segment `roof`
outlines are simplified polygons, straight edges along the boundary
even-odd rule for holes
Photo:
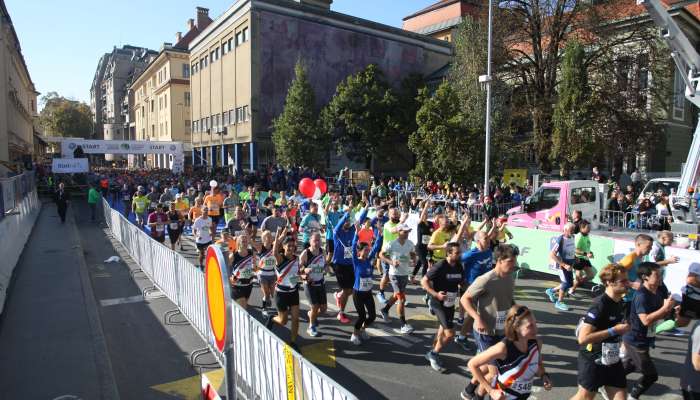
[[[460,25],[464,19],[461,15],[456,17],[442,21],[438,23],[423,27],[413,31],[421,34],[427,35],[453,28]]]
[[[26,62],[22,53],[19,39],[16,32],[10,16],[6,6],[4,0],[0,0],[0,18],[5,18],[7,21],[10,27],[16,43],[15,47],[20,57],[19,57],[28,79],[33,90],[36,91],[35,86],[32,80],[27,67]]]
[[[464,0],[441,0],[413,14],[403,18],[403,21],[410,19],[429,12],[436,10],[455,3],[463,1]]]
[[[192,40],[196,37],[208,26],[214,21],[207,15],[205,24],[202,24],[203,26],[194,25],[184,36],[182,36],[181,40],[174,44],[173,47],[181,48],[187,50],[189,45]]]

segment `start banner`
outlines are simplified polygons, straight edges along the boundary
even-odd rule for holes
[[[65,140],[61,142],[61,153],[64,158],[72,158],[75,150],[80,146],[85,154],[183,154],[183,146],[182,142],[152,141],[136,141],[114,140]]]
[[[89,172],[89,160],[86,158],[58,158],[52,160],[52,173],[84,173]]]

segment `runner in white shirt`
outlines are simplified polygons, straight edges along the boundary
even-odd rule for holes
[[[195,237],[196,246],[199,253],[199,267],[203,270],[203,266],[206,250],[212,242],[212,238],[210,229],[211,227],[211,220],[208,215],[208,208],[204,206],[203,213],[200,217],[196,218],[192,226],[192,230]]]
[[[385,321],[389,322],[389,309],[398,301],[397,309],[401,323],[400,333],[405,334],[409,334],[413,332],[413,327],[406,322],[405,315],[406,287],[409,279],[409,275],[416,262],[415,244],[408,238],[411,228],[405,224],[401,224],[397,228],[399,234],[398,238],[389,243],[380,254],[380,259],[385,263],[389,265],[389,277],[393,290],[394,294],[380,311],[382,317]]]

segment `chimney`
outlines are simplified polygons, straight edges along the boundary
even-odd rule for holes
[[[188,32],[192,30],[194,26],[194,19],[188,19],[187,24],[187,30]]]
[[[209,9],[202,7],[196,7],[197,15],[196,14],[197,20],[196,25],[198,29],[204,29],[205,26],[209,24],[210,19],[208,13],[209,13]]]
[[[182,38],[182,32],[176,32],[175,36],[176,40],[175,39],[175,44],[178,44]]]

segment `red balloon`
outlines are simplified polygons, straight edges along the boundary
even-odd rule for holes
[[[324,180],[319,178],[319,179],[314,180],[314,183],[316,187],[320,190],[322,195],[326,193],[327,191],[327,184]]]
[[[301,194],[307,198],[312,198],[314,194],[316,187],[313,181],[309,178],[303,178],[299,183],[299,187],[298,187]]]

